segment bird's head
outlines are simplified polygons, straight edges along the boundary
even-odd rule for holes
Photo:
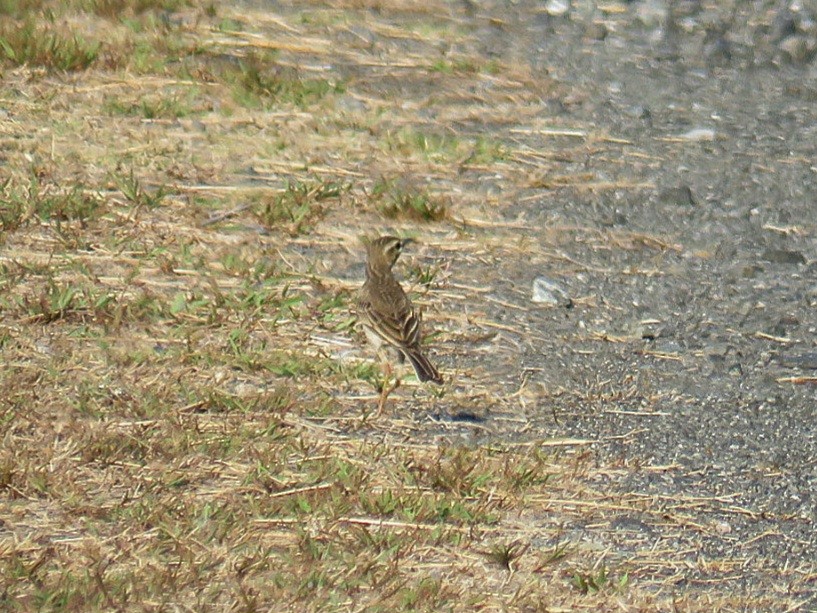
[[[383,236],[367,242],[367,251],[369,262],[375,266],[379,265],[391,268],[397,260],[407,244],[414,242],[411,238],[401,238],[393,236]]]

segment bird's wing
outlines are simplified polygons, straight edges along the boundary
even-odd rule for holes
[[[361,302],[360,307],[364,310],[372,325],[372,329],[387,342],[400,348],[409,348],[419,346],[420,338],[420,319],[411,307],[395,310],[378,309],[370,302]]]

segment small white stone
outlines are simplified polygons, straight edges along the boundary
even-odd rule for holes
[[[563,16],[569,11],[570,7],[570,2],[565,0],[549,0],[545,6],[545,10],[549,15],[554,16]]]
[[[683,140],[699,142],[704,141],[714,141],[716,134],[715,130],[710,128],[695,128],[679,136]]]
[[[545,304],[553,306],[564,305],[570,304],[571,300],[566,291],[558,284],[543,277],[538,277],[533,281],[532,292],[532,301],[536,303]]]

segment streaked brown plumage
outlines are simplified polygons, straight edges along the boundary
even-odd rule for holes
[[[366,280],[360,292],[358,307],[359,314],[368,338],[378,348],[385,343],[399,352],[401,362],[405,357],[410,361],[420,382],[432,381],[438,384],[443,382],[441,375],[422,352],[420,345],[421,337],[421,319],[414,309],[408,297],[393,274],[392,269],[404,246],[413,241],[392,236],[384,236],[371,241],[367,245],[367,258]]]

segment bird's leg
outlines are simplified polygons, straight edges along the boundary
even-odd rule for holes
[[[386,362],[383,369],[383,380],[381,384],[381,392],[379,402],[377,415],[380,416],[384,411],[388,397],[392,390],[390,386],[391,371],[392,371],[390,364]]]
[[[384,411],[387,400],[390,394],[396,390],[400,386],[401,382],[399,378],[395,377],[392,385],[392,376],[393,372],[390,364],[387,361],[384,366],[384,377],[381,389],[381,394],[378,406],[378,411],[377,415],[380,416]]]

